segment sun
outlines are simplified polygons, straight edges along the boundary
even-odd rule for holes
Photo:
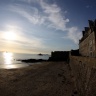
[[[16,38],[17,37],[15,32],[14,32],[8,31],[10,32],[6,32],[3,34],[3,38],[7,40],[15,40]]]

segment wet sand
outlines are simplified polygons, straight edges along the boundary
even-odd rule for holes
[[[0,69],[0,96],[78,96],[78,93],[75,88],[74,83],[74,78],[71,73],[71,71],[67,63],[63,62],[44,62],[41,64],[36,64],[29,66],[25,68],[17,69],[9,69],[11,70],[5,69]]]

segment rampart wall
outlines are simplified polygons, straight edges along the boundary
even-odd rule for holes
[[[72,70],[73,74],[75,78],[76,86],[80,96],[96,96],[96,58],[83,57],[77,56],[70,56],[70,66]]]

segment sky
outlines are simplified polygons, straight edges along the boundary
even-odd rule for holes
[[[0,0],[0,51],[4,51],[20,53],[41,53],[50,54],[52,50],[53,51],[69,51],[72,49],[78,49],[79,40],[82,36],[82,31],[85,29],[83,28],[89,26],[88,24],[88,20],[95,20],[96,18],[96,13],[94,9],[96,9],[96,0]]]

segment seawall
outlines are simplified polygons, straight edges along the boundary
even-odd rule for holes
[[[80,96],[96,96],[96,58],[83,57],[79,56],[70,56],[70,66],[72,70],[73,74],[75,78],[76,87],[78,91]]]

